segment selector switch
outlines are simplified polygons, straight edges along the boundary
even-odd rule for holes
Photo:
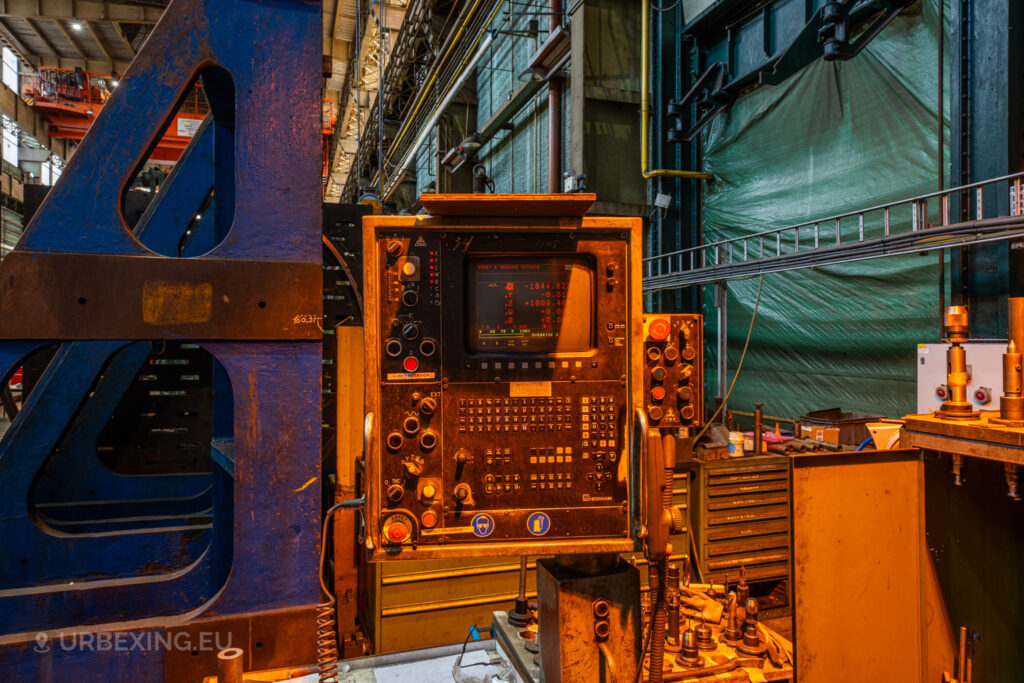
[[[469,485],[465,483],[459,483],[454,490],[454,498],[459,502],[463,502],[469,498],[471,494],[471,490]]]
[[[469,452],[463,448],[461,448],[456,451],[454,458],[458,464],[465,464],[468,460],[469,456]]]
[[[402,331],[402,335],[407,339],[411,341],[416,339],[419,335],[419,328],[416,324],[412,323],[408,323],[403,326]]]
[[[436,412],[437,404],[435,399],[429,397],[425,397],[419,403],[419,410],[425,415],[432,415]]]
[[[399,256],[403,253],[404,249],[402,244],[398,241],[391,241],[387,246],[387,252],[390,256],[395,257]]]
[[[387,494],[388,500],[392,503],[400,503],[404,495],[405,491],[403,487],[397,484],[393,484],[388,487]]]

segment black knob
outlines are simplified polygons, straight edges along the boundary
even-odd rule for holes
[[[391,241],[387,246],[387,253],[393,257],[397,257],[403,253],[403,245],[398,241]]]
[[[677,347],[673,346],[668,346],[664,352],[664,356],[666,360],[671,363],[676,361],[679,357],[679,351]]]
[[[400,449],[404,443],[404,438],[399,432],[391,432],[386,439],[386,444],[389,450],[396,451]]]
[[[667,373],[664,367],[658,366],[653,369],[652,374],[652,378],[657,381],[663,381]]]
[[[392,503],[399,503],[404,496],[405,489],[401,486],[393,483],[387,490],[387,498]]]
[[[413,323],[408,323],[403,326],[402,331],[403,336],[408,340],[412,340],[416,339],[419,335],[419,329],[417,325]]]
[[[657,421],[661,419],[663,415],[663,409],[659,406],[652,406],[648,411],[648,415],[652,421]]]
[[[420,437],[420,445],[425,450],[432,450],[437,444],[437,433],[431,430],[426,430]]]
[[[418,418],[414,416],[410,416],[405,419],[403,423],[403,429],[408,435],[412,436],[416,434],[421,426]]]
[[[455,487],[454,492],[454,496],[457,501],[462,502],[469,498],[471,490],[468,484],[464,483],[460,483]]]
[[[412,290],[405,290],[402,295],[402,302],[406,307],[411,307],[415,306],[418,302],[418,295],[416,291]]]
[[[428,397],[421,400],[419,406],[421,412],[425,415],[432,415],[435,413],[437,406],[436,400]]]
[[[403,350],[403,346],[400,340],[392,338],[386,342],[385,349],[388,356],[393,357],[399,356]]]

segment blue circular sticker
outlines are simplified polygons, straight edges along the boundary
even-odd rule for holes
[[[535,512],[530,515],[527,521],[527,528],[530,533],[536,536],[540,536],[546,534],[550,528],[550,519],[544,512]]]
[[[471,523],[474,535],[482,538],[489,536],[493,531],[495,526],[493,518],[489,514],[480,513],[473,518]]]

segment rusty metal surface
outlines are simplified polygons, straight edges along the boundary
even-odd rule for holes
[[[542,676],[547,681],[572,681],[576,683],[597,683],[611,678],[608,674],[609,668],[614,672],[614,680],[634,681],[641,645],[640,579],[638,570],[617,557],[618,561],[614,568],[593,575],[561,566],[556,559],[538,560],[538,616],[541,627],[539,632]],[[596,615],[595,604],[598,600],[607,603],[609,614],[606,620],[609,630],[606,638],[601,638],[595,630]],[[606,658],[599,650],[599,642],[610,651],[613,663],[610,667]]]
[[[543,217],[584,216],[596,200],[596,194],[572,194],[426,194],[419,196],[424,208],[432,216],[487,216],[510,217]]]
[[[926,644],[926,543],[924,531],[924,470],[919,450],[903,450],[796,456],[793,460],[793,553],[797,674],[801,683],[834,682],[840,673],[844,681],[925,681]]]
[[[20,324],[0,326],[0,339],[153,339],[168,338],[318,340],[323,335],[317,324],[321,309],[322,268],[316,263],[206,259],[174,259],[158,257],[33,252],[18,250],[5,257],[0,285],[0,319],[17,320]],[[116,284],[109,278],[116,273]]]
[[[933,415],[910,415],[905,417],[905,426],[902,432],[901,443],[903,447],[926,449],[1024,465],[1024,428],[1013,428],[990,421],[999,416],[998,411],[982,411],[977,419],[953,421],[944,420]]]
[[[259,613],[215,619],[203,619],[165,630],[170,643],[185,642],[196,644],[212,643],[219,647],[196,647],[192,650],[175,647],[169,648],[164,656],[164,678],[168,681],[199,681],[217,669],[217,648],[237,647],[243,649],[243,671],[274,669],[316,661],[315,638],[315,612],[312,607]]]

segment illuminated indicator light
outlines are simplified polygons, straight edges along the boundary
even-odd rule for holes
[[[421,523],[423,527],[429,529],[435,527],[438,521],[437,514],[433,511],[428,510],[421,515]]]
[[[670,325],[668,321],[662,318],[657,318],[651,322],[648,329],[649,337],[655,341],[663,341],[667,339],[671,331]]]
[[[407,357],[403,361],[403,366],[404,370],[408,373],[412,373],[416,371],[419,366],[419,362],[417,358],[411,356]]]
[[[423,497],[429,499],[435,497],[436,493],[436,488],[432,485],[428,484],[423,487],[422,492]]]
[[[406,261],[402,267],[402,272],[405,276],[410,277],[414,276],[417,272],[417,268],[415,264],[410,261]]]
[[[660,386],[652,388],[651,392],[652,398],[656,401],[662,401],[666,395],[666,391],[664,387]]]
[[[389,539],[393,542],[400,543],[406,540],[409,536],[409,531],[406,525],[402,522],[395,522],[388,527],[387,534]]]

